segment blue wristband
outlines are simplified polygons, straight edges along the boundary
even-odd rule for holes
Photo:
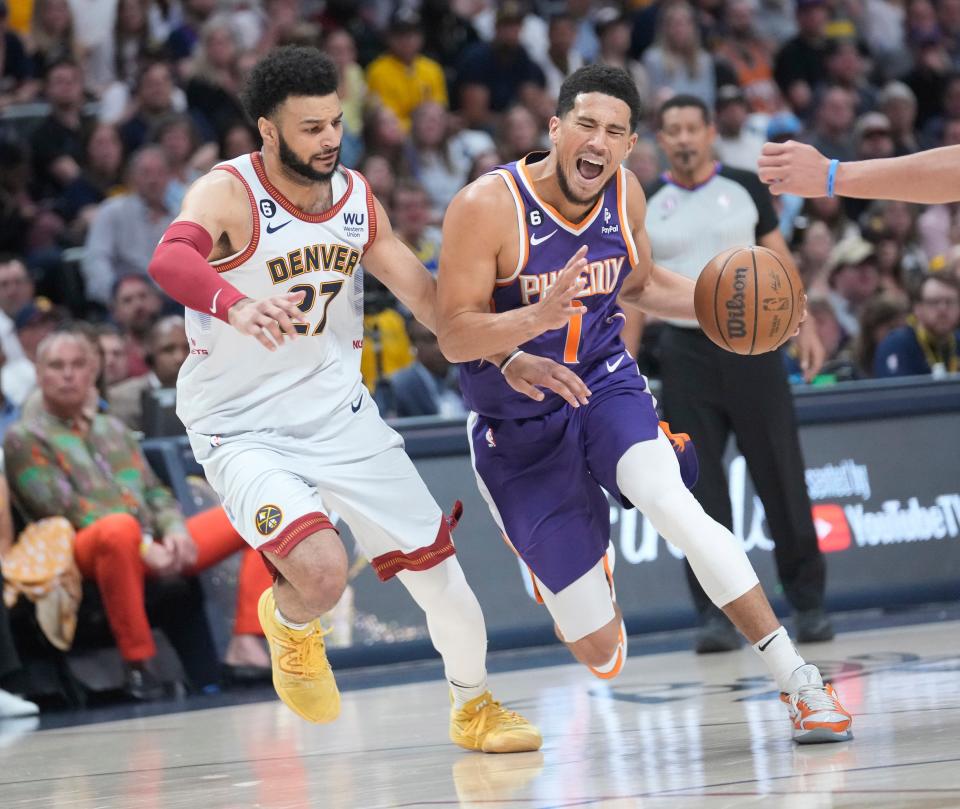
[[[826,194],[828,198],[834,197],[834,191],[837,169],[840,161],[837,159],[832,159],[830,162],[828,172]]]

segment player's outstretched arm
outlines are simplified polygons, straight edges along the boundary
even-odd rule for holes
[[[397,236],[381,203],[374,197],[376,224],[376,236],[374,242],[365,252],[362,260],[364,268],[384,284],[413,314],[415,318],[433,332],[437,333],[436,302],[436,282],[430,273],[408,247]]]
[[[184,306],[202,312],[209,312],[243,333],[253,337],[269,350],[276,350],[286,337],[296,338],[293,322],[300,316],[296,305],[302,301],[302,293],[280,295],[257,301],[250,300],[222,277],[208,262],[214,248],[224,236],[243,231],[251,213],[245,190],[237,179],[225,171],[212,171],[192,185],[185,198],[180,214],[164,234],[148,267],[148,272],[161,289]]]
[[[901,157],[839,163],[836,168],[833,191],[838,196],[871,199],[881,199],[930,204],[960,201],[960,146],[948,146]],[[774,194],[793,194],[805,197],[827,197],[830,160],[810,145],[789,141],[783,144],[766,143],[758,161],[759,177],[768,184]]]
[[[690,279],[654,264],[648,235],[645,228],[646,206],[645,195],[636,176],[628,171],[627,180],[627,206],[631,230],[638,253],[639,261],[623,285],[618,300],[621,305],[628,306],[657,317],[676,319],[696,319],[694,307],[694,282]]]
[[[572,256],[554,284],[538,302],[502,313],[491,313],[490,302],[496,285],[498,257],[503,245],[518,242],[514,203],[500,177],[484,176],[460,191],[448,207],[444,220],[438,284],[438,341],[444,354],[451,362],[466,362],[505,353],[548,330],[565,327],[571,315],[581,311],[571,303],[582,289],[585,281],[580,277],[587,267],[585,246]]]

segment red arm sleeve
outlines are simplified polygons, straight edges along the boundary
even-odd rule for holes
[[[172,224],[165,232],[148,267],[148,272],[161,289],[176,301],[193,310],[210,313],[227,323],[228,309],[246,296],[220,276],[207,259],[213,245],[212,237],[201,225],[187,221],[180,221]]]

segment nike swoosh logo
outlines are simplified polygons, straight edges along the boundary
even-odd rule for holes
[[[276,226],[272,226],[271,224],[267,224],[266,231],[268,234],[272,234],[281,229],[287,225],[291,223],[292,220],[288,220],[283,223]]]
[[[608,360],[606,363],[607,370],[612,373],[614,371],[618,368],[624,359],[624,355],[622,353],[614,363],[612,363]]]
[[[209,311],[213,314],[216,314],[217,310],[217,300],[223,289],[218,289],[213,298],[212,304]]]
[[[363,398],[362,393],[356,402],[351,404],[351,409],[353,413],[357,413],[359,411]]]
[[[759,651],[763,652],[770,644],[779,637],[779,633],[771,638],[765,643],[759,646]]]
[[[556,234],[557,230],[555,230],[543,237],[537,238],[536,234],[531,234],[530,239],[530,243],[533,247],[549,239]]]

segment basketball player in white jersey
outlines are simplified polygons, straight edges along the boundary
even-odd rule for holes
[[[435,329],[435,285],[431,276],[394,234],[384,211],[361,174],[338,166],[342,114],[334,63],[314,49],[289,47],[273,51],[253,69],[242,99],[263,140],[263,151],[222,163],[190,188],[180,214],[156,250],[149,272],[161,287],[186,307],[191,354],[178,379],[178,413],[188,430],[193,450],[238,532],[262,553],[277,578],[260,599],[259,617],[270,644],[275,688],[283,701],[300,716],[314,722],[332,721],[339,713],[340,697],[326,656],[319,616],[334,607],[345,587],[348,561],[341,540],[326,514],[341,514],[382,580],[397,576],[425,612],[431,639],[443,658],[452,696],[451,739],[462,747],[489,752],[536,751],[542,742],[538,729],[494,700],[486,686],[486,635],[482,613],[454,554],[451,535],[458,513],[448,519],[437,506],[403,450],[401,437],[384,423],[361,381],[363,271],[374,273],[428,328]]]

